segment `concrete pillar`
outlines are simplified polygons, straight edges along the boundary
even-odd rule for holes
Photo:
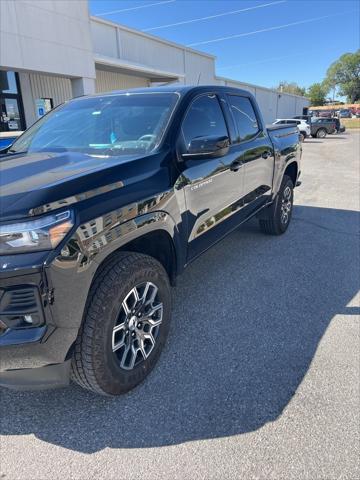
[[[73,97],[77,97],[81,96],[95,93],[95,80],[94,78],[90,78],[82,77],[83,78],[79,78],[71,79],[71,84]]]
[[[32,91],[29,74],[27,73],[20,72],[19,75],[20,88],[21,92],[25,118],[26,128],[29,128],[36,120],[35,108],[35,104]]]

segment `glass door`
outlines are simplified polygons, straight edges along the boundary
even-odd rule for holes
[[[0,71],[0,132],[4,132],[21,131],[25,129],[25,125],[23,112],[20,92],[17,75],[13,72]]]
[[[1,105],[0,128],[0,131],[17,131],[22,130],[22,125],[18,100],[14,98],[8,98],[4,97],[0,99]]]

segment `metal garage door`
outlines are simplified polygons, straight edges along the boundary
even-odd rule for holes
[[[96,92],[105,92],[115,90],[133,88],[141,87],[145,87],[149,86],[149,80],[145,78],[128,75],[123,74],[119,73],[96,69]]]

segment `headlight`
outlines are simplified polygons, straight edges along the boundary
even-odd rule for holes
[[[57,214],[45,216],[35,220],[5,225],[0,225],[0,254],[9,254],[34,251],[50,250],[56,247],[71,229],[74,223],[71,212],[67,211]]]

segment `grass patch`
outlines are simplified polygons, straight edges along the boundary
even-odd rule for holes
[[[347,119],[343,118],[345,119],[340,119],[341,123],[347,128],[351,129],[352,128],[360,128],[360,118],[355,118]]]

